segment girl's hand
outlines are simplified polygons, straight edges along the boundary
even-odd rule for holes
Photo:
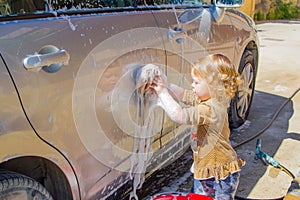
[[[152,83],[150,87],[158,94],[160,94],[163,90],[165,88],[165,84],[163,78],[160,76],[155,76]]]

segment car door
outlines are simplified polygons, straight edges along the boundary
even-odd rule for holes
[[[0,19],[0,52],[8,67],[16,86],[25,111],[32,126],[41,139],[68,159],[77,177],[82,199],[97,198],[105,198],[125,183],[129,176],[130,160],[134,139],[133,134],[138,116],[135,100],[135,81],[133,77],[134,69],[149,63],[154,63],[164,66],[166,61],[165,53],[161,36],[152,13],[149,9],[134,10],[124,4],[102,5],[85,3],[76,4],[76,1],[56,1],[51,4],[47,4],[41,1],[21,1],[26,3],[21,5],[18,0],[8,4]],[[157,108],[154,122],[153,135],[158,134],[155,138],[159,138],[162,125],[162,111]],[[155,151],[161,147],[158,140],[154,140],[153,147]]]
[[[220,20],[214,18],[214,10],[218,8],[211,4],[203,4],[199,2],[193,4],[189,1],[183,1],[182,4],[178,4],[171,6],[164,10],[154,11],[154,15],[158,23],[159,28],[162,33],[163,40],[167,55],[167,70],[168,81],[189,89],[191,84],[190,70],[191,70],[192,63],[207,55],[217,53],[221,53],[227,56],[233,61],[234,58],[236,38],[233,29],[230,17],[226,14]],[[178,135],[183,132],[188,132],[188,126],[180,126],[172,122],[166,115],[164,121],[164,126],[162,134],[162,142],[167,143]]]
[[[8,72],[2,59],[0,59],[0,98],[1,96],[0,104],[1,108],[0,113],[0,135],[3,136],[8,133],[17,132],[21,130],[28,130],[29,128],[29,124],[28,124],[24,115],[21,107],[19,103],[19,100],[12,81],[9,73]]]

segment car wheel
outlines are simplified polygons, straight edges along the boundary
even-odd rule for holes
[[[51,200],[53,199],[50,194],[40,183],[29,177],[13,172],[5,170],[0,170],[0,199],[8,199],[41,200]]]
[[[239,73],[241,77],[241,84],[239,85],[234,98],[232,100],[230,105],[229,114],[229,119],[230,127],[232,128],[236,128],[242,125],[246,120],[248,116],[250,109],[253,97],[255,85],[256,71],[255,60],[253,55],[251,51],[247,50],[246,49],[242,56],[238,70]]]

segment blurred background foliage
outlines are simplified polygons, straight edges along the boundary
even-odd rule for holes
[[[300,11],[299,2],[288,1],[282,0],[278,0],[268,1],[264,0],[257,4],[256,5],[256,11],[254,15],[254,20],[267,20],[288,19],[296,19],[300,18]]]

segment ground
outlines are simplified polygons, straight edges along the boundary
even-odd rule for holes
[[[298,156],[300,152],[300,126],[299,122],[300,100],[300,93],[295,93],[300,86],[300,62],[299,58],[300,42],[299,34],[300,30],[300,25],[299,21],[285,21],[287,22],[264,23],[257,25],[260,42],[260,57],[256,88],[253,104],[249,117],[250,125],[238,135],[243,135],[241,138],[252,135],[261,130],[269,124],[271,125],[260,137],[262,141],[262,150],[272,156],[295,175],[300,177],[300,157]],[[246,159],[247,164],[242,171],[240,185],[237,195],[247,196],[251,198],[275,198],[285,195],[290,184],[291,178],[283,172],[271,167],[266,167],[259,162],[253,159],[254,155],[256,139],[238,148],[237,152]],[[276,118],[272,119],[274,115],[283,104],[286,104]]]

